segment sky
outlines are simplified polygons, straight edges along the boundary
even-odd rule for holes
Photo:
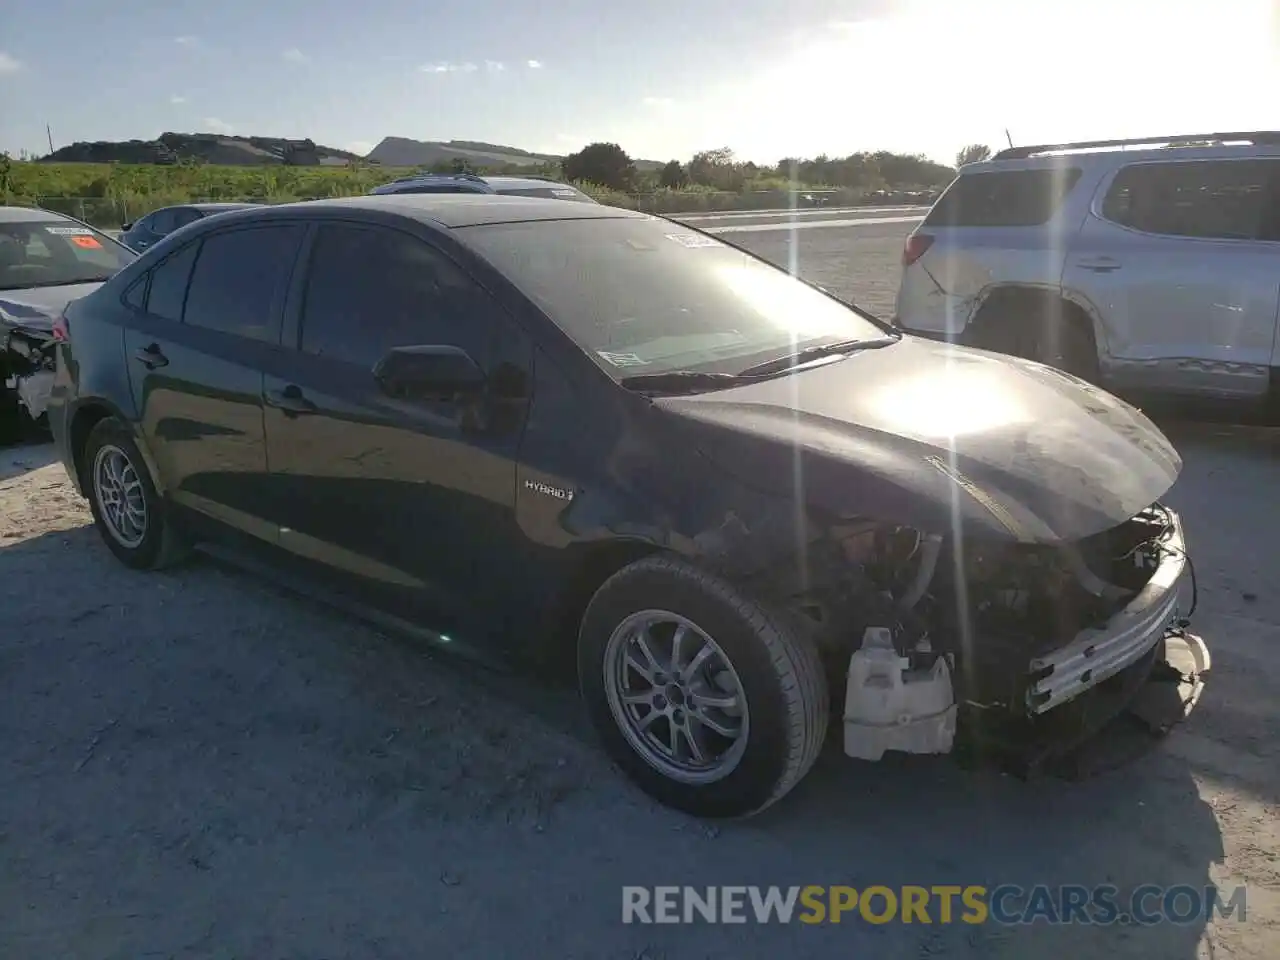
[[[923,154],[948,164],[963,145],[1039,142],[1280,127],[1280,0],[767,0],[644,0],[640,3],[576,0],[127,0],[0,0],[0,150],[47,153],[46,124],[57,147],[78,140],[150,139],[165,131],[297,137],[364,153],[385,136],[486,141],[564,155],[596,140],[617,142],[634,158],[665,160],[724,146],[755,162],[882,149]]]

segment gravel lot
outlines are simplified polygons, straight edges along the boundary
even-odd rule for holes
[[[1184,513],[1201,586],[1196,625],[1216,657],[1208,691],[1190,721],[1131,764],[1085,782],[1021,781],[925,758],[895,758],[876,766],[844,760],[836,743],[791,798],[757,820],[714,828],[652,805],[611,771],[582,730],[571,693],[461,665],[202,560],[166,574],[133,574],[110,557],[46,445],[0,452],[0,957],[502,958],[913,957],[1280,957],[1279,717],[1280,594],[1273,565],[1280,536],[1280,434],[1256,429],[1170,425],[1187,465],[1170,501]],[[1191,884],[1248,885],[1246,920],[1139,928],[964,925],[623,926],[622,884]],[[797,231],[800,272],[883,313],[891,309],[900,243],[910,224]],[[789,234],[765,231],[733,238],[785,264]]]

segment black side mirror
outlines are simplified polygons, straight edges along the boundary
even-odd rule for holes
[[[132,221],[121,225],[121,230],[126,231],[131,230],[134,225]]]
[[[418,400],[459,401],[473,398],[483,392],[486,385],[486,374],[466,351],[451,345],[416,345],[392,348],[375,366],[372,373],[385,394],[398,399]]]

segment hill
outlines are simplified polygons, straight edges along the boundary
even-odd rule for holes
[[[544,164],[557,164],[564,158],[560,155],[540,154],[508,146],[464,140],[436,141],[421,141],[400,137],[385,137],[367,156],[368,160],[386,166],[425,167],[462,158],[475,167],[537,166]],[[659,161],[636,160],[635,164],[638,170],[651,170],[660,168],[663,164]]]
[[[76,142],[38,159],[45,163],[88,163],[169,164],[192,160],[215,165],[238,166],[279,165],[302,166],[345,166],[349,161],[362,159],[356,154],[319,145],[310,140],[250,136],[246,137],[211,133],[166,133],[154,140]]]

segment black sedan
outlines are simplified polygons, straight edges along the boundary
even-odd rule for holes
[[[126,565],[150,569],[180,560],[195,543],[318,588],[317,595],[386,623],[428,625],[439,642],[555,664],[572,653],[590,718],[613,759],[660,801],[703,816],[752,815],[787,794],[812,766],[834,714],[849,755],[876,760],[886,749],[947,754],[957,733],[989,720],[1032,739],[1073,719],[1118,710],[1185,632],[1191,574],[1179,517],[1159,503],[1182,467],[1169,441],[1135,408],[1074,378],[1037,364],[914,339],[737,248],[671,221],[604,206],[496,196],[413,195],[348,198],[231,212],[167,238],[67,313],[49,416],[65,467],[88,500],[105,544]]]
[[[139,252],[155,244],[164,237],[186,225],[216,214],[258,206],[258,204],[229,202],[206,202],[159,208],[133,222],[122,224],[120,241],[130,248]]]

